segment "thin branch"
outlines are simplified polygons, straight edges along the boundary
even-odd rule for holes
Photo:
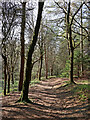
[[[74,18],[81,8],[82,8],[83,4],[85,4],[85,2],[83,2],[77,10],[72,17],[71,24],[72,25]]]
[[[82,41],[78,43],[74,48],[75,49],[79,46]],[[83,38],[83,39],[84,40],[86,37]]]
[[[37,60],[32,63],[32,66],[41,59],[41,57],[46,53],[43,53]]]
[[[58,7],[62,9],[65,14],[67,14],[67,11],[62,7],[57,3],[59,2],[54,1]]]
[[[88,35],[88,31],[78,22],[76,22],[78,21],[74,19],[75,22],[78,23],[81,28],[85,30]]]
[[[90,8],[85,2],[86,7],[90,10]]]
[[[74,31],[74,30],[71,31],[79,35],[81,35],[87,37],[86,35],[82,34],[79,33]]]

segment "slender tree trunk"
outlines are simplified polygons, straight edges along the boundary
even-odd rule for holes
[[[27,61],[26,72],[26,76],[24,77],[26,77],[23,85],[23,89],[21,95],[21,101],[25,101],[28,102],[28,96],[29,88],[29,84],[31,80],[32,66],[33,68],[32,63],[32,59],[28,59]],[[29,60],[30,60],[30,61],[29,62]]]
[[[70,25],[69,28],[69,34],[70,46],[70,82],[73,83],[74,83],[73,78],[73,64],[74,54],[74,50],[72,40],[72,30]]]
[[[40,45],[40,61],[39,74],[39,80],[41,80],[41,74],[42,70],[43,58],[43,33],[42,35],[43,30],[41,29],[42,30],[41,33],[41,38],[38,40],[41,42]]]
[[[77,67],[77,71],[78,79],[80,77],[79,74],[79,63]]]
[[[53,76],[53,69],[54,61],[54,57],[52,48],[51,47],[51,52],[50,56],[51,56],[50,69],[50,76]]]
[[[40,56],[41,56],[40,62],[39,75],[39,80],[41,80],[41,74],[43,61],[43,54],[42,56],[43,52],[43,48],[41,48]]]
[[[50,71],[50,75],[53,76],[53,66],[52,64]]]
[[[68,46],[69,56],[70,54],[70,48],[68,36],[68,27],[67,23],[68,25],[67,20],[67,15],[65,13],[65,18],[66,30],[66,38],[68,42]]]
[[[29,84],[31,80],[32,68],[33,68],[32,61],[32,57],[34,50],[36,44],[39,31],[41,19],[42,18],[42,14],[44,2],[39,2],[38,5],[38,14],[35,28],[33,39],[31,44],[30,45],[28,54],[27,58],[26,69],[25,78],[22,91],[20,98],[19,102],[20,101],[31,102],[28,98],[29,86]]]
[[[6,69],[6,65],[4,65],[4,95],[6,95],[6,91],[7,79],[7,74]]]
[[[12,84],[14,84],[14,67],[12,65],[11,77]]]
[[[73,78],[73,63],[74,51],[72,49],[70,52],[70,65],[71,63],[70,68],[70,82],[73,83],[74,83]]]
[[[2,55],[2,56],[4,63],[4,95],[6,95],[6,91],[7,79],[7,59],[5,55]],[[6,51],[6,50],[5,49],[5,51]]]
[[[44,46],[45,52],[45,61],[46,73],[46,80],[48,77],[48,61],[47,54],[46,45],[44,45],[45,47]]]
[[[72,24],[70,24],[70,4],[71,4],[69,0],[68,9],[67,19],[67,23],[68,35],[69,40],[70,52],[70,82],[73,83],[74,83],[73,78],[73,65],[74,53],[74,49],[72,39]]]
[[[7,93],[11,92],[10,91],[10,71],[9,66],[9,62],[8,60],[7,69],[7,76],[8,84],[8,88]]]
[[[10,73],[8,71],[8,91],[6,92],[10,93]]]
[[[84,29],[80,28],[80,35],[81,33],[80,38],[80,47],[81,59],[81,77],[83,74],[83,38],[82,33],[83,35],[83,30]],[[82,17],[82,7],[81,10],[81,26],[83,26]]]
[[[21,30],[21,63],[20,74],[19,87],[19,91],[23,90],[22,89],[23,82],[24,76],[24,62],[25,54],[24,56],[25,52],[24,48],[25,50],[24,46],[25,42],[24,44],[25,40],[24,39],[25,25],[25,13],[26,9],[25,11],[26,7],[26,2],[23,2],[22,5],[22,17]]]
[[[7,80],[6,67],[5,65],[4,68],[4,95],[6,95],[6,90]]]

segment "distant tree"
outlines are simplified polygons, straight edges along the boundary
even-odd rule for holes
[[[44,40],[43,35],[43,27],[41,27],[39,38],[38,42],[39,46],[40,54],[40,60],[39,73],[39,80],[41,80],[41,75],[43,62],[43,48],[44,50],[43,46],[44,42],[43,38]],[[42,26],[43,26],[43,25],[42,24]]]
[[[9,72],[11,72],[7,70],[9,70],[8,67],[8,63],[7,56],[8,58],[7,53],[7,47],[8,39],[12,29],[13,29],[13,24],[15,20],[16,10],[16,5],[11,3],[12,2],[6,3],[8,2],[3,2],[2,5],[2,36],[3,34],[2,43],[2,55],[3,61],[4,65],[3,63],[4,69],[4,95],[6,95],[6,90],[7,78],[8,76],[8,86],[10,83],[10,75]],[[9,85],[8,87],[8,93],[9,91]]]
[[[75,50],[74,46],[75,47],[73,43],[74,42],[72,38],[72,29],[73,21],[76,15],[82,7],[84,3],[84,1],[76,11],[72,17],[70,22],[70,11],[71,7],[70,9],[71,3],[69,0],[68,6],[67,19],[67,24],[68,32],[69,40],[70,54],[70,82],[73,83],[74,83],[73,76],[73,67],[74,53],[74,48]]]
[[[66,18],[67,18],[66,22],[67,28],[67,35],[66,36],[69,42],[69,46],[70,56],[70,82],[73,83],[74,83],[73,76],[73,69],[74,63],[73,65],[74,61],[73,63],[74,57],[74,49],[77,48],[78,45],[80,45],[80,43],[76,45],[73,37],[72,32],[76,32],[72,29],[74,27],[72,26],[76,23],[75,22],[78,24],[79,24],[79,26],[85,30],[87,33],[87,31],[83,26],[78,23],[78,22],[75,18],[78,13],[82,7],[85,3],[86,2],[82,2],[79,7],[77,7],[76,11],[73,15],[71,12],[71,1],[69,0],[69,4],[68,2],[67,5],[68,9],[65,9],[65,7],[60,6],[58,2],[54,2],[58,5],[58,7],[62,9],[65,14]],[[80,36],[80,33],[79,34]]]
[[[81,67],[80,65],[81,69],[81,77],[83,74],[83,70],[84,72],[83,65],[83,35],[82,37],[83,31],[83,27],[82,29],[83,25],[83,17],[82,19],[83,15],[83,9],[82,7],[80,12],[81,12],[80,18],[81,16],[80,20],[82,20],[80,22],[82,23],[80,23],[82,27],[80,29],[80,35],[81,33],[80,38],[80,52],[81,56],[80,54],[81,60]],[[81,3],[82,5],[82,0]]]

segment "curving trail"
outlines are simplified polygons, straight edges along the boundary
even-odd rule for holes
[[[68,80],[66,79],[56,78],[53,78],[49,79],[42,81],[34,86],[30,88],[29,96],[34,103],[35,104],[31,104],[15,103],[15,101],[19,98],[20,94],[21,93],[15,92],[10,94],[10,96],[7,96],[2,98],[3,100],[2,110],[3,116],[2,120],[89,120],[88,111],[88,101],[84,101],[84,102],[79,100],[79,98],[73,96],[73,93],[71,92],[71,88],[67,86],[61,86],[65,83],[64,81]]]

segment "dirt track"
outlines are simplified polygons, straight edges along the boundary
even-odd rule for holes
[[[15,103],[16,99],[17,101],[21,93],[15,92],[16,93],[11,93],[10,96],[7,96],[3,97],[3,104],[2,108],[3,112],[3,119],[1,120],[89,120],[88,115],[88,101],[84,101],[84,102],[79,100],[78,98],[73,96],[73,94],[70,89],[72,89],[71,88],[63,86],[59,87],[61,84],[62,86],[65,80],[66,79],[55,78],[51,78],[53,79],[50,79],[42,81],[34,86],[30,88],[29,96],[31,99],[35,104],[31,104]]]

